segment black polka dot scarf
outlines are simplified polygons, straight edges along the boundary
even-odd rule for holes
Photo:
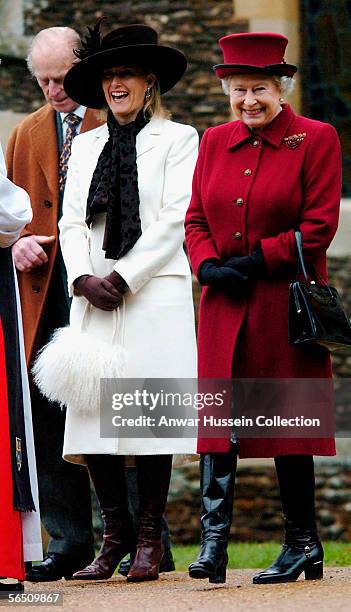
[[[138,185],[138,176],[136,160],[136,136],[147,122],[141,110],[135,120],[125,125],[119,125],[112,113],[109,109],[107,122],[109,133],[109,137],[99,157],[92,179],[87,202],[86,223],[90,228],[96,213],[107,212],[103,247],[105,258],[117,260],[127,253],[134,245],[142,233],[139,210],[140,203]]]

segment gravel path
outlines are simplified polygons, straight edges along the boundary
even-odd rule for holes
[[[255,570],[229,570],[226,585],[211,585],[206,581],[190,579],[185,572],[175,572],[168,574],[162,574],[160,580],[147,583],[127,584],[123,577],[115,577],[108,581],[93,582],[58,581],[54,583],[26,583],[26,592],[58,591],[63,594],[64,606],[30,606],[30,610],[39,608],[43,612],[53,612],[53,609],[78,612],[103,612],[107,611],[140,612],[176,611],[211,612],[243,611],[248,612],[294,612],[315,610],[319,612],[351,612],[351,568],[326,568],[324,581],[307,581],[300,579],[295,583],[290,584],[263,586],[254,586],[251,581]],[[17,605],[0,603],[0,607],[23,609],[23,605]]]

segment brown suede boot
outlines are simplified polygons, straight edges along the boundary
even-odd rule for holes
[[[73,574],[72,579],[77,580],[102,580],[110,578],[125,555],[129,553],[135,544],[135,533],[133,527],[132,520],[127,507],[127,493],[125,481],[124,462],[124,457],[108,455],[87,455],[86,459],[90,475],[92,479],[98,499],[104,524],[103,542],[98,555],[94,561],[84,569]]]
[[[161,544],[162,518],[166,505],[172,466],[172,455],[156,455],[154,456],[136,456],[140,506],[139,530],[135,557],[127,577],[127,581],[134,582],[159,579],[159,567],[163,552]]]

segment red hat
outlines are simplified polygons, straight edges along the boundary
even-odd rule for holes
[[[288,41],[286,37],[278,33],[262,32],[253,32],[249,33],[243,33],[233,34],[222,37],[219,41],[220,46],[222,50],[224,63],[216,65],[213,68],[219,78],[224,78],[231,75],[245,72],[252,73],[263,73],[292,77],[297,70],[296,66],[286,63],[284,59],[284,54]]]

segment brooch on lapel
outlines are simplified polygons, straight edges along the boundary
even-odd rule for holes
[[[284,138],[284,142],[287,147],[291,149],[294,149],[298,147],[305,138],[306,137],[306,133],[304,131],[303,133],[299,133],[288,136]]]

